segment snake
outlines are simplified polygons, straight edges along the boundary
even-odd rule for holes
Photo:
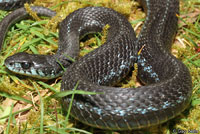
[[[74,98],[70,95],[61,98],[61,103],[64,110],[71,108],[70,112],[71,116],[83,123],[96,128],[111,130],[129,130],[145,128],[163,123],[173,118],[178,115],[186,109],[190,102],[192,93],[192,83],[190,74],[188,69],[181,61],[171,54],[170,50],[175,37],[178,26],[179,4],[179,0],[139,0],[140,4],[146,12],[146,18],[140,33],[137,37],[131,25],[125,16],[112,9],[105,7],[87,7],[81,8],[71,13],[60,23],[59,28],[58,51],[53,55],[35,55],[22,52],[9,57],[5,61],[5,65],[9,70],[13,72],[38,78],[51,79],[62,75],[61,92],[66,92],[72,90],[80,90],[96,93],[94,94],[74,94]],[[91,33],[100,32],[107,25],[109,25],[106,42],[94,50],[79,59],[79,44],[81,37]],[[0,24],[1,33],[0,36],[0,46],[2,46],[5,35],[10,26],[29,15],[23,7],[15,10],[3,19]],[[116,84],[127,76],[135,67],[137,63],[137,76],[143,85],[135,88],[127,88],[117,87]],[[47,8],[42,7],[32,6],[31,9],[40,15],[52,17],[56,15],[56,13]]]
[[[22,7],[25,3],[29,3],[33,1],[34,0],[0,0],[0,10],[7,10],[7,11],[16,9]]]

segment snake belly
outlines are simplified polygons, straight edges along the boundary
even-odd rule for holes
[[[17,54],[6,59],[5,64],[11,71],[19,73],[23,68],[23,73],[28,74],[34,73],[43,77],[51,76],[58,72],[57,70],[61,70],[60,63],[67,68],[62,77],[61,92],[74,89],[77,84],[76,90],[80,90],[96,92],[96,95],[81,95],[75,94],[74,100],[71,100],[71,96],[63,97],[62,102],[63,109],[68,110],[70,102],[73,101],[71,109],[71,115],[80,121],[91,126],[103,129],[118,130],[127,130],[138,129],[155,125],[165,122],[179,114],[186,108],[190,101],[192,90],[191,78],[188,70],[184,64],[173,56],[170,52],[171,45],[176,32],[178,20],[176,14],[179,13],[179,0],[140,0],[141,5],[144,7],[147,13],[146,19],[138,38],[137,39],[131,25],[124,16],[111,9],[103,7],[88,7],[79,9],[72,13],[65,19],[61,22],[59,32],[59,47],[56,54],[47,56],[41,55],[32,55],[24,53]],[[108,30],[107,40],[103,45],[71,64],[70,59],[66,58],[66,55],[71,57],[77,59],[79,52],[79,41],[80,37],[86,34],[101,31],[107,23],[110,27]],[[111,86],[118,82],[128,74],[135,62],[138,64],[138,78],[146,85],[136,88],[120,88]],[[21,63],[30,63],[30,69],[26,66],[25,68]],[[138,51],[143,48],[139,56]],[[40,9],[35,11],[40,14]],[[0,42],[4,41],[0,37]],[[39,71],[34,68],[38,67]],[[19,18],[23,18],[22,14]],[[5,20],[2,21],[3,25]],[[13,11],[17,14],[18,12]]]

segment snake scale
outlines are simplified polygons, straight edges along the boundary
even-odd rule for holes
[[[6,67],[10,70],[17,73],[34,76],[34,77],[49,78],[56,77],[64,73],[60,63],[67,68],[62,77],[61,92],[73,89],[78,82],[77,90],[82,90],[86,91],[97,92],[97,95],[80,95],[76,94],[72,104],[71,115],[80,121],[91,126],[103,129],[118,130],[125,130],[138,129],[155,125],[165,122],[179,114],[186,108],[190,101],[192,90],[192,84],[190,74],[185,65],[171,54],[170,50],[177,28],[177,14],[179,14],[179,0],[139,0],[141,4],[146,11],[146,20],[137,39],[131,25],[123,15],[111,9],[103,7],[88,7],[79,9],[75,11],[68,16],[61,22],[59,32],[59,47],[56,55],[33,55],[25,53],[19,53],[7,58],[5,62]],[[105,43],[98,48],[81,58],[77,59],[79,53],[79,39],[86,34],[101,31],[106,24],[109,24],[107,39]],[[111,87],[125,77],[133,67],[134,63],[138,63],[138,78],[146,85],[135,88],[129,88]],[[3,19],[0,25],[1,32],[0,41],[2,47],[5,35],[9,26],[20,20],[25,18],[27,15],[25,8],[21,8],[14,11]],[[55,12],[43,7],[32,7],[32,10],[39,14],[51,17],[55,15]],[[64,109],[68,109],[72,97],[62,97],[62,104]],[[77,60],[73,63],[68,57],[69,56]],[[140,55],[138,50],[142,50]]]

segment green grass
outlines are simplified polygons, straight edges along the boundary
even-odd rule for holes
[[[50,3],[36,0],[35,4],[43,4],[57,11],[59,16],[57,16],[51,19],[44,17],[40,21],[30,20],[24,20],[11,27],[6,37],[2,53],[0,57],[0,133],[2,132],[12,134],[20,133],[24,134],[29,133],[46,133],[51,134],[55,133],[64,134],[86,134],[97,133],[117,134],[117,132],[105,131],[89,127],[80,123],[71,117],[69,115],[71,104],[66,114],[64,114],[59,101],[59,98],[65,95],[71,95],[73,100],[74,94],[92,94],[94,93],[76,90],[60,93],[61,78],[49,81],[43,81],[17,75],[10,72],[4,67],[4,60],[9,56],[15,53],[25,51],[29,53],[40,54],[54,54],[57,49],[58,38],[57,23],[61,21],[59,15],[65,16],[66,16],[71,12],[81,7],[100,5],[111,7],[127,16],[131,16],[130,21],[134,28],[144,21],[144,13],[139,10],[137,6],[137,3],[124,1],[118,2],[113,2],[104,0],[90,1],[84,1],[80,2],[76,1],[63,2],[60,0]],[[195,12],[200,8],[198,0],[181,0],[181,13],[179,17],[180,22],[178,32],[173,47],[172,51],[189,69],[192,77],[193,85],[193,93],[191,105],[179,116],[172,120],[171,120],[164,124],[147,129],[142,133],[157,133],[170,134],[174,129],[190,130],[200,130],[200,55],[200,15]],[[80,43],[81,51],[80,55],[82,56],[96,48],[102,43],[100,34],[96,34],[86,41]],[[9,12],[0,11],[0,19],[6,16]],[[141,27],[140,25],[136,32],[138,33]],[[130,14],[132,10],[137,14]]]

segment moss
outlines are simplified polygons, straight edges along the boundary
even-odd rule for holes
[[[29,4],[25,3],[27,4],[24,4],[24,6],[26,10],[26,11],[31,17],[37,21],[40,21],[41,20],[38,16],[36,12],[32,11],[32,10]]]

